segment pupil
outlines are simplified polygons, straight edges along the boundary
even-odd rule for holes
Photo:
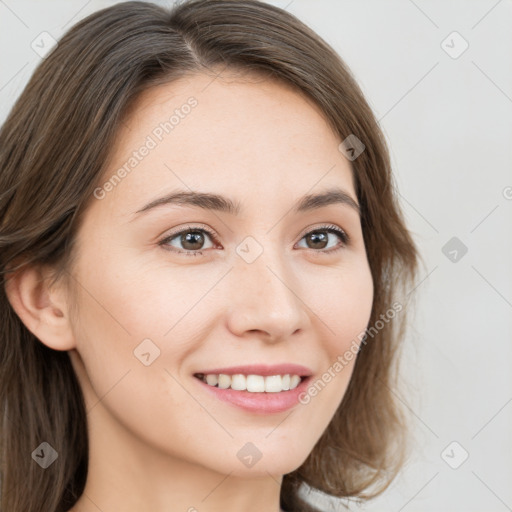
[[[189,232],[184,235],[185,237],[185,241],[183,242],[183,246],[187,249],[194,250],[198,249],[204,242],[204,237],[202,233],[198,232]],[[187,247],[187,243],[192,245],[192,247]],[[195,246],[193,245],[199,245],[199,247]]]
[[[323,241],[323,244],[321,248],[325,247],[325,246],[327,242],[327,237],[325,233],[323,232],[319,232],[315,233],[312,233],[310,238],[313,243],[314,244],[318,242],[322,243]],[[316,248],[318,247],[313,247]]]

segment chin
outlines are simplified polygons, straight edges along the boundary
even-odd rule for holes
[[[260,478],[264,479],[269,477],[269,475],[275,478],[292,472],[302,465],[303,460],[279,460],[279,455],[268,454],[267,460],[261,459],[251,467],[245,467],[241,464],[237,464],[236,469],[231,468],[228,472],[231,473],[231,476],[242,478]],[[221,473],[226,473],[225,471],[221,471]]]
[[[283,475],[292,472],[301,466],[308,456],[310,452],[303,449],[295,449],[292,445],[284,442],[281,437],[278,448],[263,440],[259,443],[244,442],[237,447],[234,456],[228,457],[227,464],[223,464],[220,472],[227,474],[230,473],[234,476],[245,478],[249,477],[254,478],[268,478],[269,474],[275,476]]]

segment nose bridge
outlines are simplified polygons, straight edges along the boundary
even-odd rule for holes
[[[232,291],[235,307],[233,323],[238,331],[247,330],[261,330],[276,338],[290,335],[298,329],[304,327],[305,313],[304,304],[297,295],[298,282],[293,273],[293,266],[288,266],[285,260],[286,256],[281,246],[273,242],[270,237],[265,237],[265,243],[247,237],[237,248],[237,256],[234,263],[234,272],[233,277],[235,284]]]

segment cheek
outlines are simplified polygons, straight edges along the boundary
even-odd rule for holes
[[[370,269],[367,264],[353,265],[350,270],[336,272],[334,277],[324,281],[323,293],[317,293],[314,311],[318,313],[318,330],[324,333],[323,340],[323,346],[325,357],[320,375],[315,378],[301,398],[301,403],[308,407],[314,403],[320,412],[318,419],[320,425],[332,416],[343,398],[351,378],[355,364],[360,343],[368,325],[372,310],[374,288]]]
[[[97,248],[97,258],[91,251],[83,255],[81,266],[76,269],[77,279],[81,285],[78,289],[78,322],[73,326],[78,350],[82,358],[93,390],[97,397],[102,396],[115,386],[126,391],[126,395],[119,401],[120,407],[137,399],[148,407],[148,411],[158,409],[157,401],[148,400],[148,396],[144,394],[159,390],[154,396],[169,396],[174,401],[180,401],[180,390],[166,370],[170,371],[176,378],[180,379],[180,369],[187,356],[197,348],[197,343],[208,337],[210,324],[208,320],[216,307],[211,297],[205,294],[219,278],[215,275],[200,275],[191,269],[180,271],[173,270],[158,264],[142,268],[126,257],[123,262],[121,254],[107,259],[102,257],[108,250]],[[138,388],[132,388],[129,382],[138,383]],[[115,384],[123,378],[123,386]],[[182,395],[185,404],[189,396]]]
[[[183,318],[204,291],[198,286],[191,286],[192,281],[181,276],[177,279],[171,279],[171,272],[155,265],[141,268],[136,259],[123,252],[116,254],[109,248],[97,249],[102,252],[97,257],[93,254],[83,255],[81,267],[77,270],[78,280],[82,284],[80,298],[80,321],[92,336],[91,339],[110,337],[112,343],[126,348],[127,344],[133,348],[145,338],[160,340]],[[109,258],[102,257],[102,253],[109,254]]]
[[[313,303],[312,308],[318,317],[318,321],[323,323],[322,331],[326,334],[326,347],[332,363],[335,358],[349,347],[354,339],[359,340],[368,325],[372,310],[374,288],[370,269],[365,260],[360,260],[349,266],[335,270],[331,270],[329,274],[317,279],[316,291],[312,297]],[[319,282],[323,286],[318,286]]]
[[[158,279],[150,272],[143,272],[127,265],[108,265],[105,261],[94,270],[92,259],[83,258],[91,263],[77,270],[77,276],[81,285],[79,293],[78,321],[74,326],[78,349],[86,371],[82,375],[88,411],[93,415],[102,415],[105,408],[129,431],[147,442],[176,455],[185,456],[192,448],[184,441],[191,437],[191,426],[199,421],[208,424],[211,420],[200,405],[190,397],[181,382],[180,365],[195,345],[196,335],[194,329],[200,329],[192,316],[186,316],[205,288],[198,286],[197,296],[189,290],[185,301],[182,295],[188,291],[182,286],[167,286],[161,279],[161,272],[154,272]],[[171,442],[168,432],[172,432],[172,439],[182,440],[177,443]],[[144,356],[148,352],[150,363],[146,365]],[[210,302],[207,307],[214,307]]]

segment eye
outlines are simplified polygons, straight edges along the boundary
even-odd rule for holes
[[[205,233],[209,239],[215,239],[215,234],[209,230],[204,228],[190,227],[184,230],[179,231],[168,236],[158,243],[160,245],[166,247],[176,247],[175,243],[179,244],[178,249],[180,247],[186,250],[166,249],[189,256],[201,255],[202,253],[199,249],[206,249],[214,246],[212,243],[210,247],[203,247],[205,240]]]
[[[212,248],[214,245],[211,240],[217,240],[217,235],[209,229],[189,226],[188,228],[171,234],[163,239],[158,244],[168,250],[188,256],[195,256],[202,255],[202,250]],[[301,241],[305,239],[307,244],[306,248],[311,249],[319,253],[333,253],[343,248],[349,243],[350,239],[348,235],[341,229],[334,225],[326,225],[307,232],[302,236]],[[329,246],[331,236],[328,235],[336,235],[342,242]],[[210,238],[210,246],[204,247],[205,241]]]
[[[300,240],[306,240],[306,248],[315,249],[320,249],[317,252],[330,254],[339,250],[346,246],[349,242],[349,236],[340,228],[334,225],[325,225],[327,226],[322,226],[306,233]],[[336,235],[341,242],[340,243],[329,246],[329,235]]]

